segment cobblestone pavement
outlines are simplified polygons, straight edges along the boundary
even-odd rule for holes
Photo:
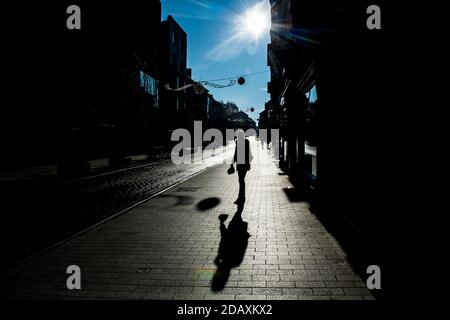
[[[224,153],[218,153],[213,157],[208,156],[205,161],[191,164],[174,165],[170,159],[106,174],[96,176],[66,183],[54,183],[50,181],[37,180],[13,182],[4,182],[0,184],[1,192],[7,203],[3,202],[3,207],[8,214],[4,217],[2,224],[4,229],[1,235],[1,244],[3,255],[3,261],[0,266],[8,266],[75,234],[93,225],[164,189],[230,157],[233,149],[227,148]]]
[[[235,200],[238,192],[237,175],[226,175],[226,165],[215,166],[151,199],[128,212],[104,223],[52,250],[15,269],[0,280],[1,297],[13,299],[217,299],[224,300],[249,299],[374,299],[363,281],[351,269],[340,246],[309,210],[307,203],[290,200],[288,193],[291,186],[286,175],[282,175],[269,157],[269,151],[254,148],[254,152],[261,159],[266,159],[267,164],[252,165],[252,169],[247,176],[247,198],[242,214],[243,221],[247,222],[249,237],[244,248],[242,262],[234,265],[220,289],[214,288],[214,280],[223,275],[215,263],[221,241],[220,224],[218,218],[221,214],[229,215],[224,225],[230,230],[230,222],[236,211]],[[70,265],[78,265],[81,269],[82,290],[67,290],[66,285],[66,268]]]

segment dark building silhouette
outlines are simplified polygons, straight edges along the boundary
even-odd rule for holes
[[[208,113],[212,99],[207,90],[191,87],[181,91],[176,89],[193,83],[191,70],[187,68],[187,37],[185,32],[171,16],[161,23],[161,4],[160,0],[134,1],[123,5],[100,0],[93,3],[62,2],[57,4],[29,4],[26,13],[18,4],[8,4],[10,15],[4,20],[16,33],[6,34],[2,76],[9,85],[3,97],[9,106],[2,109],[2,136],[6,137],[3,146],[6,156],[1,158],[3,165],[17,167],[50,164],[58,164],[60,173],[74,175],[89,173],[88,159],[108,158],[113,167],[125,165],[129,155],[148,153],[170,147],[171,130],[182,127],[190,129],[195,121],[202,121],[204,129],[211,125]],[[65,10],[71,4],[78,4],[81,8],[81,30],[67,30]],[[39,18],[44,11],[46,19]],[[30,39],[38,40],[39,44],[33,43]]]
[[[101,157],[123,158],[126,154],[142,152],[149,140],[148,133],[151,129],[154,110],[158,104],[157,94],[148,91],[148,84],[159,77],[158,52],[161,17],[161,4],[159,0],[151,0],[143,2],[135,1],[126,5],[104,1],[92,3],[63,2],[56,4],[27,4],[27,10],[11,3],[10,16],[6,23],[18,32],[9,36],[6,52],[8,64],[2,73],[11,85],[6,100],[10,100],[10,110],[1,117],[9,124],[2,129],[11,137],[3,150],[10,155],[1,161],[11,166],[24,166],[54,163],[58,162],[63,171],[87,170],[85,160]],[[66,28],[65,13],[69,4],[79,4],[81,8],[81,30],[70,30]],[[142,72],[145,76],[147,88],[142,85]]]
[[[228,102],[218,101],[214,99],[214,97],[210,96],[208,108],[208,122],[210,127],[220,129],[225,137],[226,129],[241,129],[245,130],[250,129],[257,129],[256,123],[245,112],[241,111],[237,105],[232,102]]]
[[[208,112],[208,120],[210,127],[219,129],[222,133],[224,135],[228,125],[229,114],[223,103],[224,102],[217,101],[212,95],[209,97]]]
[[[109,157],[113,165],[121,165],[125,156],[143,152],[148,149],[151,138],[153,125],[152,120],[155,116],[158,100],[156,81],[160,74],[159,66],[157,62],[160,39],[161,4],[159,0],[153,0],[144,2],[133,2],[126,6],[118,4],[109,4],[105,6],[92,5],[85,8],[87,13],[85,30],[89,44],[83,43],[79,46],[85,50],[85,59],[79,62],[86,64],[86,72],[76,77],[83,87],[79,91],[84,100],[75,109],[87,107],[97,115],[92,124],[99,128],[96,133],[88,135],[99,139],[90,139],[93,150],[98,150],[104,145],[101,155],[89,151],[87,156]],[[75,92],[66,94],[71,97],[78,94]],[[89,150],[84,143],[83,150]],[[74,85],[70,90],[78,88]]]
[[[186,89],[185,94],[186,108],[182,109],[180,112],[182,119],[182,127],[189,129],[193,133],[193,127],[194,121],[202,121],[203,128],[206,129],[208,126],[208,108],[209,102],[212,97],[207,89],[203,87],[196,90],[195,87],[190,87]],[[192,84],[196,83],[192,80],[192,69],[188,68],[186,71],[185,84]]]
[[[160,88],[160,106],[163,117],[162,122],[167,134],[165,138],[167,143],[170,141],[170,135],[172,131],[177,128],[183,128],[187,129],[193,133],[194,121],[201,121],[205,130],[208,126],[208,105],[210,96],[207,89],[196,84],[192,77],[192,70],[187,67],[187,35],[180,25],[176,21],[173,17],[169,15],[166,20],[161,23],[161,47],[159,56],[161,69]],[[197,86],[188,86],[195,84]]]
[[[177,89],[182,87],[186,84],[187,66],[187,36],[185,32],[170,14],[166,20],[161,23],[161,39],[160,62],[162,72],[161,75],[161,82],[168,85],[170,89]],[[163,109],[163,113],[165,117],[167,128],[172,129],[181,127],[182,123],[182,111],[186,109],[186,99],[184,90],[176,91],[162,89],[160,93],[160,104]]]
[[[381,169],[383,145],[379,139],[382,135],[376,124],[382,121],[376,111],[385,104],[387,87],[385,78],[389,71],[381,62],[386,54],[382,30],[367,30],[364,17],[367,7],[373,3],[365,2],[357,4],[347,1],[337,1],[333,2],[317,1],[270,0],[272,17],[271,42],[268,46],[268,64],[271,70],[271,77],[268,87],[270,99],[260,117],[260,128],[280,128],[280,141],[271,141],[280,145],[280,167],[289,174],[290,179],[295,186],[310,197],[313,210],[345,234],[345,241],[359,256],[370,257],[379,262],[381,239],[377,232],[384,220],[379,210],[375,209],[376,196],[373,184],[387,174]]]

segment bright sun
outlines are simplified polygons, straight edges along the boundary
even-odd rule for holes
[[[240,25],[242,27],[241,31],[246,33],[250,35],[253,40],[258,40],[264,33],[270,29],[270,14],[266,7],[261,3],[259,3],[246,10],[244,14],[241,18]]]

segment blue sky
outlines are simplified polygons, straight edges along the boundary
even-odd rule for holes
[[[188,35],[188,66],[192,71],[194,80],[210,80],[238,76],[257,72],[268,71],[260,74],[246,77],[246,82],[243,86],[237,85],[221,89],[206,87],[214,96],[216,100],[233,101],[243,110],[251,107],[255,107],[255,112],[246,112],[255,120],[259,117],[259,113],[264,109],[264,103],[268,101],[267,86],[270,77],[269,68],[267,64],[267,44],[270,40],[269,30],[270,24],[270,6],[268,0],[161,0],[162,6],[162,19],[165,20],[170,13]],[[256,11],[264,14],[264,21],[269,20],[265,28],[255,28],[248,24],[249,12],[256,12],[250,8],[257,8]],[[227,84],[229,81],[220,81],[219,84]]]

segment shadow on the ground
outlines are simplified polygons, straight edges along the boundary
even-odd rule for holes
[[[196,206],[198,210],[202,211],[206,211],[211,209],[217,206],[221,201],[219,198],[215,197],[212,197],[199,201]]]
[[[373,242],[370,238],[356,228],[340,215],[336,214],[336,211],[335,206],[330,206],[323,208],[324,204],[318,203],[318,199],[314,195],[314,194],[305,188],[298,187],[292,188],[282,188],[290,202],[305,202],[309,204],[309,208],[311,212],[318,220],[328,233],[332,235],[346,253],[346,259],[353,271],[363,279],[367,279],[367,274],[366,270],[369,265],[373,264],[373,261],[381,261],[380,255],[377,251],[377,244]],[[372,294],[379,300],[380,294],[379,290],[371,290]],[[334,214],[324,214],[327,212],[333,212]]]
[[[193,200],[194,201],[192,197],[191,196],[177,195],[168,194],[165,194],[157,196],[157,198],[171,198],[176,199],[176,200],[175,204],[171,205],[167,206],[169,207],[176,206],[183,206],[192,204]]]
[[[239,204],[237,212],[234,215],[227,228],[224,223],[229,216],[225,214],[221,214],[219,217],[221,238],[218,251],[218,254],[214,262],[218,266],[212,280],[211,287],[211,291],[221,291],[225,286],[229,277],[231,269],[240,265],[243,260],[248,244],[248,239],[251,235],[247,232],[248,223],[242,220],[242,213],[244,206]]]
[[[310,202],[311,198],[309,194],[307,192],[303,191],[299,191],[298,189],[292,188],[283,188],[284,193],[286,194],[290,202]]]
[[[374,234],[372,230],[379,230],[382,228],[375,228],[377,221],[372,221],[373,225],[367,226],[354,218],[365,214],[371,209],[365,208],[364,211],[358,212],[352,217],[352,208],[354,204],[347,204],[348,208],[344,215],[340,212],[345,210],[335,204],[331,205],[312,196],[310,203],[310,210],[315,216],[326,230],[334,237],[346,254],[346,259],[355,273],[364,281],[368,278],[367,267],[373,264],[377,265],[383,270],[384,265],[380,249],[380,245],[377,241],[379,237],[370,237]],[[381,290],[371,290],[371,292],[377,300],[383,297]]]

